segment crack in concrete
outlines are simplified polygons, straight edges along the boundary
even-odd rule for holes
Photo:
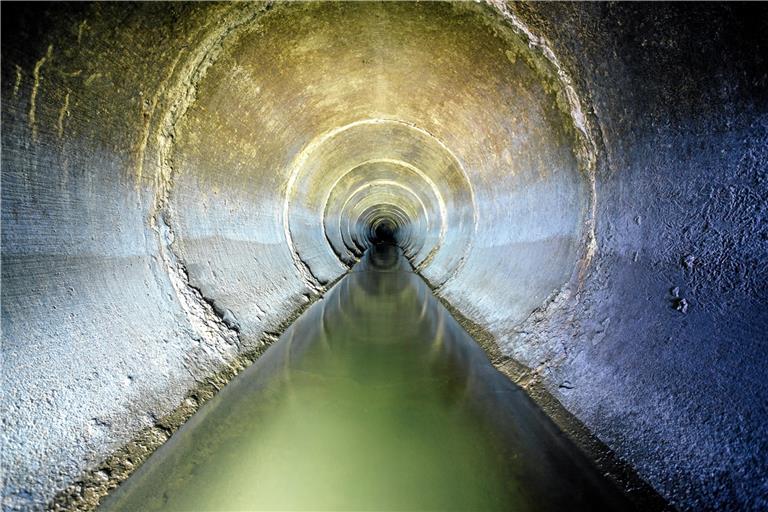
[[[301,266],[300,273],[310,276],[310,280],[306,281],[314,293],[319,294],[323,293],[324,289],[323,282],[315,275],[310,266],[301,256],[297,254],[298,261],[297,263]]]

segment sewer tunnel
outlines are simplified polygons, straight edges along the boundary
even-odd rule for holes
[[[483,349],[495,367],[535,401],[608,480],[636,501],[662,507],[760,509],[766,502],[766,272],[766,131],[765,8],[761,6],[481,3],[320,3],[3,5],[2,68],[2,147],[3,508],[94,508],[239,372],[256,363],[300,315],[323,302],[378,241],[394,242],[413,271]]]

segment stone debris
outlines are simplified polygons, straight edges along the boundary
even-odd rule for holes
[[[688,301],[684,298],[677,298],[673,303],[675,309],[680,312],[684,314],[688,312],[689,305]]]

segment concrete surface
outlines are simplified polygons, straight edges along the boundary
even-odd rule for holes
[[[92,507],[237,371],[257,357],[297,314],[343,274],[364,247],[370,225],[395,224],[407,254],[443,299],[494,337],[502,354],[531,368],[525,378],[542,386],[676,508],[756,510],[768,506],[767,277],[767,180],[766,7],[738,5],[550,4],[178,4],[4,4],[2,46],[2,448],[3,508]]]

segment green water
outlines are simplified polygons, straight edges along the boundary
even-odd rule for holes
[[[320,301],[309,309],[260,359],[207,404],[104,503],[104,510],[470,510],[627,510],[627,504],[516,386],[494,369],[477,346],[432,295],[429,289],[394,246],[381,246],[373,250]]]

